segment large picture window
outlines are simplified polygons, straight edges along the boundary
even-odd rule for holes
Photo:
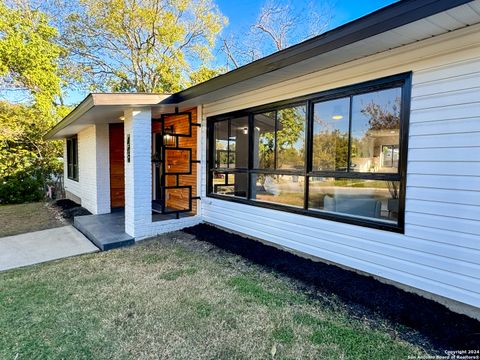
[[[72,180],[78,181],[79,177],[78,168],[78,141],[77,136],[75,136],[67,139],[67,177]]]
[[[209,196],[334,220],[403,232],[408,119],[410,95],[410,74],[403,74],[366,83],[325,92],[286,102],[259,107],[208,119],[210,145],[208,166],[209,180]]]

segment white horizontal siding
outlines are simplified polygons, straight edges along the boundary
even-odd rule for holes
[[[423,124],[429,122],[436,122],[444,120],[467,119],[472,119],[470,118],[478,119],[478,115],[475,116],[477,108],[480,107],[480,101],[475,103],[468,103],[457,105],[453,105],[446,107],[430,108],[424,109],[420,109],[413,111],[410,115],[410,125]]]
[[[411,150],[409,160],[412,161],[437,161],[434,159],[451,162],[480,161],[478,153],[480,149],[477,147],[442,147],[438,148],[430,148],[422,149],[422,148]]]
[[[408,208],[405,215],[407,227],[406,225],[405,234],[411,236],[410,225],[424,226],[431,229],[447,230],[459,233],[466,233],[475,236],[476,241],[472,242],[471,244],[474,248],[478,248],[478,238],[480,231],[480,224],[477,220],[472,220],[456,217],[450,217],[433,214],[427,214],[423,212],[414,212],[409,209]],[[449,234],[445,233],[442,237],[437,237],[438,241],[440,241],[457,245],[456,239]]]
[[[480,132],[473,132],[467,131],[448,134],[435,134],[435,126],[432,126],[432,130],[431,135],[412,136],[409,141],[409,149],[427,148],[440,147],[448,148],[455,147],[461,147],[463,146],[474,147],[479,145],[479,136]],[[462,131],[459,128],[458,131]]]
[[[465,163],[453,162],[448,162],[436,161],[436,159],[429,162],[419,162],[413,161],[409,162],[409,166],[408,170],[409,174],[420,174],[437,176],[446,175],[471,176],[475,176],[476,177],[480,176],[480,163],[476,162]],[[435,178],[431,177],[431,181],[434,182]]]
[[[435,184],[431,183],[430,187],[423,187],[411,186],[407,187],[407,191],[409,195],[409,199],[413,199],[417,200],[448,203],[477,206],[480,204],[480,191],[471,191],[451,190],[434,188]]]
[[[473,282],[477,286],[479,280],[473,280],[468,277],[460,277],[456,274],[449,275],[447,270],[442,271],[408,261],[397,260],[391,256],[399,249],[391,250],[384,254],[379,254],[369,248],[363,249],[351,245],[359,239],[355,235],[357,228],[342,224],[344,229],[349,228],[350,234],[345,238],[348,242],[345,246],[331,239],[336,233],[330,230],[326,239],[318,235],[322,229],[329,228],[330,222],[272,210],[253,208],[247,205],[234,204],[218,200],[208,201],[208,205],[204,209],[204,219],[209,222],[256,237],[324,259],[342,264],[363,271],[371,273],[451,298],[455,295],[461,294],[465,302],[469,301],[474,305],[478,306],[478,294],[466,287]],[[308,231],[308,235],[297,234],[292,228],[292,223],[297,224]],[[370,238],[385,238],[389,235],[382,232],[371,230]],[[246,218],[250,215],[258,220],[254,223],[251,218]],[[443,262],[447,264],[448,260],[444,258]],[[478,274],[478,266],[474,274]],[[275,218],[280,224],[274,222]],[[232,210],[237,208],[238,212]],[[431,278],[439,279],[435,281]]]
[[[476,176],[468,176],[446,175],[439,175],[435,176],[435,180],[433,181],[431,175],[415,174],[409,174],[409,183],[415,184],[413,185],[418,188],[422,187],[431,188],[451,190],[467,190],[480,192],[480,177]]]
[[[395,281],[480,308],[480,57],[480,27],[478,25],[338,66],[282,83],[204,105],[203,125],[209,116],[330,89],[407,71],[413,72],[405,221],[405,234],[399,234],[209,198],[202,198],[203,217],[206,221],[324,259]],[[202,173],[202,193],[206,187],[205,169]],[[205,135],[206,125],[201,129]]]
[[[414,122],[410,124],[410,135],[428,135],[432,133],[432,127],[435,127],[435,133],[439,135],[448,134],[453,134],[469,132],[477,133],[480,132],[480,117],[472,117],[468,118],[459,118],[451,120],[447,120],[437,119],[429,121],[419,122]],[[474,106],[472,106],[468,115],[474,114]],[[480,103],[474,105],[480,108]]]

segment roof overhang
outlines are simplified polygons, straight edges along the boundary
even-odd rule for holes
[[[120,123],[125,110],[141,107],[158,105],[171,95],[139,93],[91,93],[74,109],[61,121],[45,135],[45,139],[58,139],[67,137],[73,135],[94,124],[109,123]],[[159,107],[165,107],[165,105],[159,105]]]
[[[480,22],[480,0],[403,0],[383,8],[368,15],[298,44],[187,89],[174,94],[164,102],[188,105],[199,105],[227,98],[231,96],[302,76],[347,62],[433,37]]]

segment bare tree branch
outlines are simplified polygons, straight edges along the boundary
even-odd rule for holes
[[[269,54],[275,51],[281,50],[289,46],[321,33],[325,31],[332,17],[331,6],[326,2],[310,2],[307,7],[300,8],[295,6],[288,0],[266,0],[259,13],[256,20],[245,33],[241,39],[232,35],[227,35],[222,38],[222,45],[221,50],[226,58],[227,68],[231,62],[235,68]]]

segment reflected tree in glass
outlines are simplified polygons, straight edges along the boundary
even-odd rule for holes
[[[278,110],[277,115],[277,168],[282,169],[303,169],[304,167],[305,136],[306,116],[306,106],[298,106]]]
[[[349,110],[350,102],[349,98],[342,98],[314,104],[313,153],[313,169],[320,171],[346,171],[347,167],[348,155],[349,129]]]
[[[394,149],[398,149],[400,133],[400,122],[401,88],[393,88],[355,96],[352,99],[352,136],[351,171],[364,172],[386,172],[390,173],[398,171],[398,161],[395,166],[384,166],[388,163],[384,161],[386,154],[382,150],[386,148],[392,148],[392,157]]]
[[[269,112],[267,113],[257,114],[254,118],[254,125],[255,129],[258,133],[258,137],[256,153],[259,157],[254,162],[254,167],[262,169],[274,169],[275,141],[275,126],[276,112]]]

